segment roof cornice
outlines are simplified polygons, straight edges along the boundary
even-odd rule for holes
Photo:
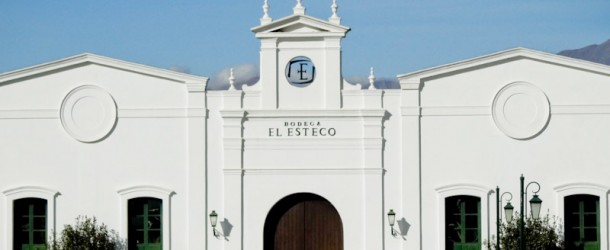
[[[465,60],[453,63],[431,68],[400,75],[397,76],[399,79],[403,88],[412,87],[413,84],[421,84],[422,80],[432,77],[451,74],[457,72],[461,72],[497,64],[500,62],[511,61],[521,59],[529,59],[557,65],[577,69],[610,76],[610,66],[605,65],[592,62],[563,56],[524,48],[515,48],[483,56]]]
[[[196,76],[173,71],[120,60],[88,53],[78,55],[42,64],[1,74],[0,75],[0,83],[18,80],[24,78],[43,74],[54,71],[65,69],[79,65],[94,64],[118,69],[145,75],[162,78],[181,83],[200,83],[207,84],[208,78],[206,77]]]
[[[299,23],[309,25],[316,28],[324,30],[328,30],[329,33],[339,33],[344,35],[351,30],[351,28],[344,26],[332,23],[309,16],[305,15],[296,14],[274,21],[270,23],[258,26],[251,29],[251,31],[258,34],[265,33],[270,33],[274,31],[294,25]]]

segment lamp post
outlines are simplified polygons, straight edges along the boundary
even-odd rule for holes
[[[507,204],[508,205],[504,206],[505,217],[508,222],[512,221],[512,217],[514,208],[510,202],[513,198],[512,193],[508,192],[505,192],[500,195],[500,191],[499,187],[496,188],[497,204],[497,223],[496,250],[500,250],[500,227],[502,219],[501,216],[500,209],[504,195],[508,195],[511,197],[507,199]]]
[[[526,240],[525,238],[524,227],[525,223],[524,218],[527,216],[524,212],[526,209],[527,190],[531,184],[535,184],[537,186],[537,190],[534,193],[533,198],[529,201],[531,208],[531,216],[535,219],[539,219],[542,201],[537,194],[540,190],[540,183],[533,181],[527,184],[527,186],[524,185],[525,180],[523,175],[521,175],[520,180],[520,217],[519,226],[519,250],[525,250],[525,244]],[[512,194],[509,192],[502,193],[500,196],[500,191],[499,187],[496,188],[497,202],[498,202],[497,207],[497,245],[496,249],[499,250],[500,248],[500,226],[501,222],[500,211],[499,212],[502,202],[502,198],[506,193],[511,197],[507,200],[507,204],[508,205],[504,206],[505,217],[508,222],[512,221],[512,217],[514,208],[510,202],[512,199]]]
[[[532,218],[537,219],[539,218],[542,200],[538,196],[537,194],[540,190],[540,184],[534,181],[527,184],[524,190],[524,184],[525,180],[523,175],[521,175],[520,180],[521,203],[520,210],[521,208],[520,214],[521,212],[519,228],[520,241],[519,239],[520,246],[520,250],[525,250],[525,245],[526,237],[524,231],[524,219],[526,215],[524,212],[525,210],[524,206],[526,206],[524,200],[527,199],[527,190],[531,184],[536,184],[537,188],[532,199],[530,201],[531,206]]]

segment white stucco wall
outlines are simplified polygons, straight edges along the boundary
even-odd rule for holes
[[[542,213],[563,217],[563,197],[555,189],[560,186],[572,183],[587,183],[593,185],[604,185],[610,174],[607,168],[610,164],[610,160],[607,156],[607,149],[610,145],[610,136],[606,131],[610,123],[608,91],[608,76],[532,60],[523,59],[426,81],[421,92],[422,112],[421,126],[422,170],[422,207],[435,209],[423,209],[422,219],[424,225],[423,248],[441,249],[444,241],[438,236],[444,233],[442,218],[443,208],[439,201],[441,194],[438,189],[447,185],[466,184],[478,185],[491,191],[498,187],[513,194],[513,204],[518,204],[519,178],[522,173],[526,178],[526,183],[535,180],[541,184],[540,196],[543,200]],[[539,134],[530,139],[520,140],[510,138],[497,127],[491,114],[493,100],[500,89],[510,83],[519,81],[529,82],[544,92],[549,99],[551,116],[547,126]],[[490,227],[489,231],[483,230],[483,240],[495,234],[495,219],[496,203],[495,193],[490,195],[488,204],[485,197],[481,197],[482,211],[489,211],[489,216],[483,215],[483,228]],[[607,248],[607,224],[602,220],[602,250]],[[607,207],[607,190],[600,198],[600,208],[603,214]],[[531,185],[528,201],[536,187]],[[525,114],[529,110],[519,110]]]
[[[171,191],[169,220],[171,231],[171,248],[176,249],[185,249],[187,240],[187,187],[186,179],[188,167],[188,137],[186,109],[187,92],[186,84],[95,64],[88,64],[54,72],[47,72],[13,83],[3,84],[0,88],[0,130],[4,131],[0,145],[0,191],[29,186],[43,187],[60,192],[55,201],[55,219],[55,230],[59,233],[65,224],[73,224],[78,215],[94,216],[111,229],[119,231],[122,237],[127,237],[126,222],[121,216],[121,196],[119,190],[139,186],[153,186]],[[92,85],[104,90],[114,99],[117,109],[117,118],[114,128],[101,140],[90,143],[79,142],[65,130],[59,117],[62,101],[70,91],[82,85]],[[12,221],[12,214],[7,214],[12,204],[3,196],[0,208],[3,222],[0,231],[3,247],[9,249],[12,239],[8,221]],[[169,235],[166,239],[166,247],[170,246]]]

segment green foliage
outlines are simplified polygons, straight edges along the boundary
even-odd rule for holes
[[[556,217],[547,215],[546,217],[538,219],[533,219],[530,217],[525,219],[525,240],[526,244],[525,249],[532,250],[556,250],[565,249],[564,246],[562,227],[561,223],[559,223]],[[500,226],[501,236],[501,250],[515,250],[519,249],[519,223],[520,219],[519,215],[516,215],[511,222],[505,222]],[[496,249],[496,241],[491,242],[491,249]]]
[[[66,225],[57,239],[53,239],[49,244],[51,250],[109,250],[124,249],[123,245],[117,233],[113,230],[109,230],[105,224],[98,225],[95,217],[91,218],[84,216],[80,216],[76,218],[76,225]]]

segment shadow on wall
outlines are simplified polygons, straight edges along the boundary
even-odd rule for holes
[[[221,227],[222,231],[222,235],[226,241],[229,241],[228,237],[230,237],[232,230],[234,227],[230,222],[229,220],[225,218],[224,220],[220,222]]]
[[[412,225],[408,223],[404,217],[397,221],[397,223],[399,231],[399,235],[401,236],[403,240],[406,240],[406,238],[411,226]]]

